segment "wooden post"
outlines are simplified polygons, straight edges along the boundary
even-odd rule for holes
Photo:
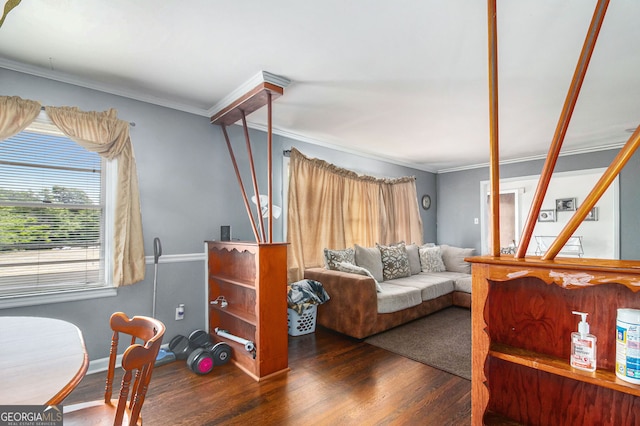
[[[264,227],[264,221],[262,217],[261,206],[259,196],[259,191],[252,152],[250,140],[246,118],[244,111],[242,111],[242,121],[246,144],[246,148],[248,155],[250,165],[250,169],[253,187],[256,200],[256,208],[258,220],[260,224],[260,230],[261,238],[258,242],[265,242],[266,240],[265,232]]]
[[[268,235],[269,237],[268,242],[273,244],[273,213],[272,209],[273,205],[273,196],[272,192],[273,180],[273,176],[272,133],[272,97],[271,92],[267,92],[268,124],[268,130],[267,134],[268,138],[268,144],[267,148],[268,154],[267,166],[268,170],[268,188],[267,192],[268,200]]]
[[[499,218],[500,214],[499,193],[499,149],[498,104],[498,68],[497,45],[497,21],[496,0],[488,0],[488,23],[489,79],[489,98],[490,126],[490,206],[491,244],[490,251],[493,256],[500,256],[500,222]]]
[[[236,175],[241,191],[246,210],[248,214],[256,241],[259,242],[259,236],[256,225],[247,197],[246,193],[235,157],[225,125],[221,124],[222,131],[224,136]]]
[[[575,105],[585,76],[609,2],[609,0],[598,0],[592,19],[571,83],[556,129],[533,199],[529,213],[515,258],[520,258],[524,257],[532,236],[543,201],[557,161]]]

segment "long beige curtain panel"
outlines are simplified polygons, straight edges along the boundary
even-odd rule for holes
[[[323,248],[340,249],[357,245],[372,246],[376,243],[387,244],[400,241],[422,243],[422,222],[419,214],[415,178],[381,179],[369,176],[362,176],[319,159],[309,159],[293,147],[291,151],[290,164],[288,202],[287,240],[290,244],[288,260],[289,283],[302,279],[305,268],[324,265]]]
[[[143,280],[145,275],[145,264],[140,203],[135,158],[129,134],[129,122],[117,119],[117,112],[114,108],[104,112],[87,112],[71,107],[46,107],[46,113],[55,125],[67,136],[88,150],[95,152],[109,160],[118,159],[117,196],[114,229],[114,258],[113,281],[115,286],[128,285]],[[0,96],[0,140],[15,135],[31,124],[39,114],[41,108],[40,103],[15,97]]]
[[[129,123],[117,118],[117,112],[114,108],[103,112],[84,112],[75,107],[45,107],[45,111],[53,122],[67,136],[88,150],[94,152],[109,160],[118,159],[117,196],[115,215],[114,250],[114,262],[113,279],[116,286],[131,284],[143,280],[145,275],[145,264],[141,215],[136,164],[129,133]]]

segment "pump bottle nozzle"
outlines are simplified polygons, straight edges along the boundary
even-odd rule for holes
[[[573,314],[581,316],[581,320],[578,325],[578,331],[582,337],[586,336],[589,332],[589,325],[586,320],[588,313],[580,312],[576,311],[572,311]]]

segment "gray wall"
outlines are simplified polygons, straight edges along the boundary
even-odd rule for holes
[[[474,224],[474,218],[480,218],[480,181],[489,180],[489,167],[437,174],[438,209],[437,238],[439,243],[475,248],[480,254],[481,236],[480,224]],[[620,174],[620,251],[622,259],[640,259],[640,246],[637,242],[640,237],[640,220],[638,214],[640,207],[640,153],[636,153],[627,164]],[[617,154],[619,150],[608,150],[599,152],[559,157],[555,171],[559,172],[608,167]],[[504,165],[500,166],[500,178],[510,178],[540,174],[545,160],[531,161]]]
[[[239,191],[237,181],[222,133],[218,127],[210,125],[207,118],[68,84],[0,68],[0,94],[38,100],[44,105],[61,106],[76,106],[82,109],[100,111],[116,107],[119,118],[137,123],[130,131],[138,168],[147,269],[145,281],[119,288],[117,296],[95,299],[0,310],[0,315],[31,315],[58,318],[75,323],[83,330],[90,360],[107,357],[109,336],[108,318],[114,311],[122,311],[130,315],[151,315],[153,291],[153,238],[160,237],[164,252],[160,259],[157,290],[156,316],[167,325],[166,342],[178,334],[188,335],[192,330],[206,327],[204,240],[220,239],[220,225],[231,225],[233,239],[248,240],[254,239]],[[417,177],[418,194],[429,193],[435,201],[436,175],[375,160],[367,159],[306,143],[300,143],[287,138],[274,136],[274,202],[281,205],[282,150],[295,147],[308,156],[321,158],[339,166],[378,176],[394,177],[412,175]],[[259,131],[250,131],[260,192],[266,193],[266,135]],[[233,126],[229,131],[247,191],[252,193],[247,156],[241,127]],[[436,236],[435,223],[436,201],[428,212],[421,210],[425,229],[425,240],[434,241]],[[186,305],[185,320],[174,321],[175,309],[180,302]],[[281,220],[275,222],[274,241],[283,241]],[[174,255],[191,255],[197,260],[175,261]],[[277,118],[277,103],[274,108],[274,122]]]

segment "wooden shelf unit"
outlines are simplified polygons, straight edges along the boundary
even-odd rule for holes
[[[613,425],[618,424],[640,424],[640,386],[618,379],[615,374],[617,308],[640,308],[640,262],[593,259],[558,258],[552,261],[545,261],[538,258],[523,258],[483,256],[466,259],[472,263],[473,288],[472,299],[472,337],[473,341],[472,364],[472,424],[581,424]],[[597,372],[591,373],[571,368],[569,362],[571,332],[576,331],[579,318],[572,314],[573,310],[587,312],[592,334],[598,337]]]
[[[498,52],[496,0],[487,0],[488,17],[490,196],[491,237],[490,256],[469,258],[472,268],[472,424],[587,425],[615,425],[640,424],[640,387],[618,380],[614,374],[616,345],[615,327],[618,308],[640,308],[640,261],[628,261],[576,258],[556,258],[598,201],[640,145],[640,126],[631,136],[599,180],[540,258],[525,257],[565,136],[610,0],[598,0],[585,39],[558,122],[522,232],[519,246],[513,256],[500,256],[500,202],[500,172],[498,128]],[[577,321],[572,311],[587,312],[592,334],[597,337],[597,372],[587,373],[572,369],[569,363],[571,333],[577,330]]]
[[[270,376],[288,371],[287,285],[287,243],[266,243],[207,241],[208,269],[209,331],[214,341],[224,341],[232,346],[232,362],[256,380],[261,380]],[[233,335],[255,342],[255,354],[246,351],[243,345],[215,334],[216,327]],[[220,296],[224,296],[228,303],[226,307],[212,303]]]

